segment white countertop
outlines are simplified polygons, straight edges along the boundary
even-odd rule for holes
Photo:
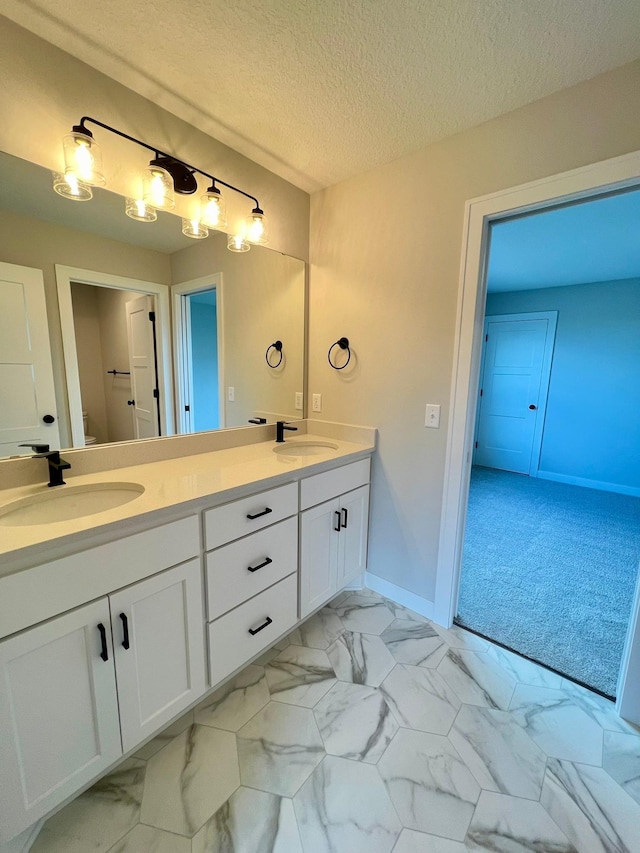
[[[284,445],[276,445],[272,440],[132,466],[84,474],[72,478],[73,487],[106,482],[127,482],[141,484],[145,491],[133,500],[120,506],[76,519],[45,524],[0,527],[0,576],[24,568],[28,561],[57,556],[61,547],[77,542],[81,548],[98,534],[127,535],[145,524],[162,523],[166,518],[189,514],[205,506],[223,502],[323,471],[372,453],[375,448],[375,429],[361,429],[358,442],[342,440],[332,435],[307,433],[297,439],[287,437]],[[48,485],[44,482],[0,491],[0,510],[13,501],[49,492]],[[324,447],[317,456],[294,456],[273,450],[301,442],[331,442],[337,448]]]

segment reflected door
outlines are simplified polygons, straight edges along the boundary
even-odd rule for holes
[[[155,331],[155,314],[152,296],[144,296],[126,303],[127,329],[132,395],[131,405],[133,410],[135,437],[140,439],[159,436],[159,405],[157,375]]]
[[[42,272],[35,269],[0,262],[0,457],[31,453],[28,449],[19,447],[23,442],[45,443],[54,448],[60,448],[60,442]]]

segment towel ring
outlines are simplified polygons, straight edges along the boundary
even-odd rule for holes
[[[338,341],[331,345],[328,352],[328,361],[331,367],[336,370],[342,370],[348,365],[351,359],[351,352],[349,344],[349,339],[345,337],[341,337]],[[332,350],[338,345],[342,350],[347,350],[348,356],[344,364],[341,366],[336,365],[331,359]]]
[[[266,351],[265,356],[266,361],[268,366],[273,369],[277,368],[281,363],[283,359],[283,344],[281,340],[277,340],[269,346]],[[271,349],[275,349],[280,355],[279,360],[275,364],[270,361],[270,353]]]

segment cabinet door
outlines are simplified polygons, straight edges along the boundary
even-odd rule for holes
[[[369,486],[367,485],[342,496],[340,500],[341,524],[341,530],[338,539],[339,548],[337,589],[341,589],[355,577],[366,570],[369,497]]]
[[[301,513],[300,586],[300,618],[304,618],[332,597],[337,587],[338,541],[339,536],[337,532],[340,504],[338,499],[334,499]]]
[[[2,641],[0,645],[0,791],[0,842],[6,841],[36,821],[115,761],[122,753],[119,726],[108,601],[104,598]]]
[[[114,593],[110,598],[123,747],[126,752],[155,731],[198,698],[205,691],[204,623],[200,560],[193,560]]]

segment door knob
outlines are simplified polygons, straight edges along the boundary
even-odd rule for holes
[[[537,409],[536,405],[532,404],[530,404],[528,408],[531,410],[535,410]]]
[[[135,405],[135,400],[128,400],[127,403],[130,407],[131,406]]]
[[[47,424],[51,424],[55,422],[55,417],[52,415],[48,414],[44,416],[43,417],[43,422]]]

